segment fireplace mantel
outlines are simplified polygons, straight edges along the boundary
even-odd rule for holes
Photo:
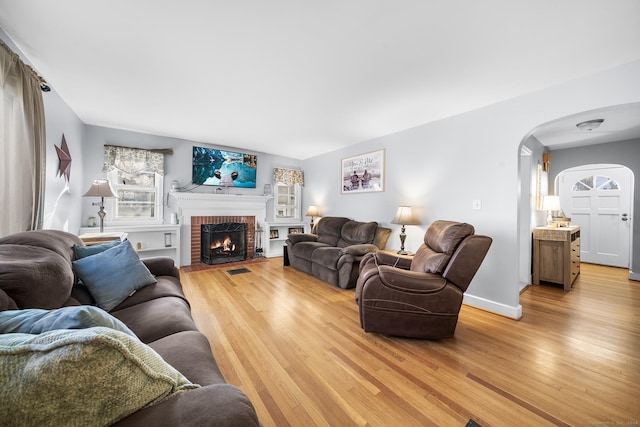
[[[171,196],[177,209],[178,220],[181,226],[181,259],[180,266],[191,265],[191,218],[199,216],[254,216],[256,220],[256,227],[260,224],[264,225],[266,221],[266,204],[273,196],[266,196],[226,194],[216,194],[181,192],[172,192]]]

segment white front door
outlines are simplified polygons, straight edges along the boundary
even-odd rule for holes
[[[631,212],[633,189],[633,174],[628,168],[614,165],[590,165],[586,167],[573,168],[560,173],[556,181],[556,187],[561,200],[561,206],[566,216],[571,218],[572,223],[580,226],[581,261],[591,263],[628,268],[630,256]]]

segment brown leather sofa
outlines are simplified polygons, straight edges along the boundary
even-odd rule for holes
[[[141,341],[149,346],[190,381],[202,387],[179,392],[152,406],[147,406],[116,422],[116,426],[260,426],[253,404],[241,390],[225,382],[213,356],[207,338],[199,332],[191,316],[189,303],[182,290],[178,271],[171,258],[155,258],[143,261],[156,279],[156,283],[141,288],[113,309],[110,314],[125,324]],[[77,236],[62,231],[42,230],[15,234],[0,239],[0,311],[32,308],[49,309],[71,306],[95,304],[92,296],[84,286],[76,283],[72,266],[74,255],[73,245],[84,245]],[[109,389],[109,384],[94,384],[98,388]],[[60,398],[64,399],[64,389],[59,389]],[[73,405],[67,402],[62,405]]]
[[[414,338],[439,339],[453,337],[464,293],[471,282],[487,253],[492,242],[490,237],[474,234],[474,227],[466,223],[439,220],[430,225],[425,234],[424,241],[413,258],[401,257],[383,252],[372,253],[365,256],[361,262],[355,298],[359,307],[361,327],[367,332]]]
[[[322,217],[315,226],[315,234],[290,234],[286,242],[290,265],[298,269],[340,288],[347,289],[355,287],[360,262],[364,255],[373,251],[384,249],[391,231],[390,229],[378,226],[377,222],[361,222],[342,217]]]

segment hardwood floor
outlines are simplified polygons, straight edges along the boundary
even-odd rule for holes
[[[548,286],[530,286],[521,295],[524,317],[518,321],[463,305],[454,339],[439,341],[402,339],[364,333],[361,329],[353,290],[341,290],[282,264],[282,257],[247,265],[250,273],[230,275],[224,266],[182,273],[182,282],[199,329],[208,336],[214,354],[227,381],[243,389],[251,399],[264,426],[463,426],[471,419],[483,426],[579,426],[640,425],[640,282],[629,281],[627,270],[584,264],[571,292]]]

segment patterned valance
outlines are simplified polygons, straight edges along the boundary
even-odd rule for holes
[[[111,172],[115,168],[129,174],[136,174],[142,171],[155,172],[162,176],[164,175],[164,154],[148,150],[105,145],[105,155],[103,173]]]
[[[298,184],[304,187],[304,178],[303,171],[299,170],[288,169],[280,168],[274,168],[274,179],[276,183],[281,183],[287,185],[291,185]]]

